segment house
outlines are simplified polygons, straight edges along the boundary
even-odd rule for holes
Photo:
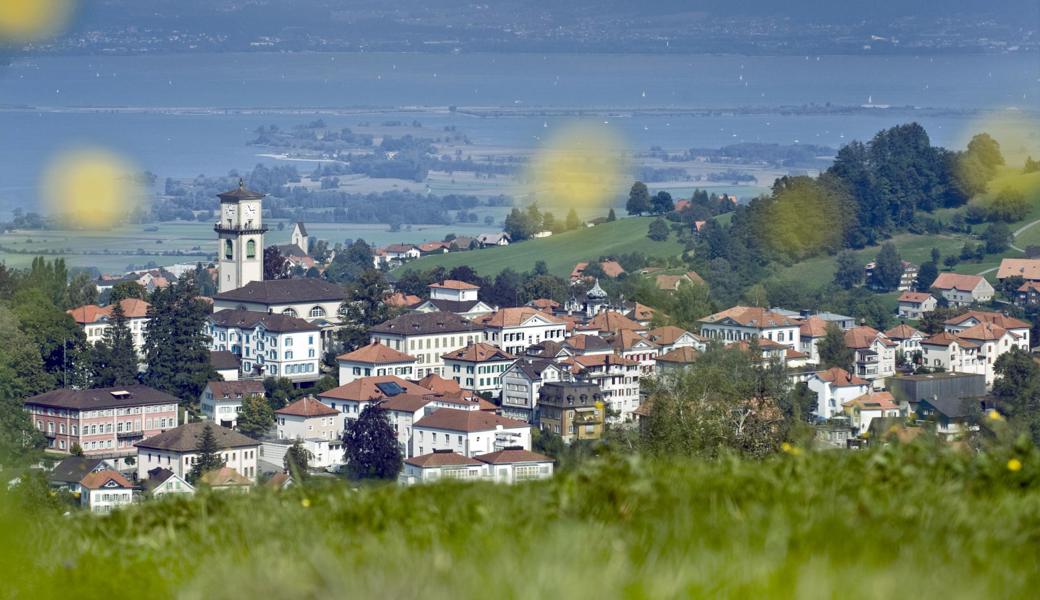
[[[614,279],[625,273],[625,269],[616,260],[605,260],[599,262],[600,268],[605,276]],[[589,265],[588,261],[577,262],[570,275],[570,281],[572,285],[576,284],[586,279],[591,279],[593,278],[585,273]]]
[[[200,476],[198,483],[200,486],[204,486],[215,491],[238,493],[244,493],[249,492],[255,480],[243,475],[236,470],[226,466],[205,473]]]
[[[446,374],[461,386],[478,393],[498,397],[502,390],[502,374],[517,358],[493,345],[483,342],[469,344],[464,348],[442,355]]]
[[[422,255],[419,248],[412,244],[407,244],[402,243],[398,244],[390,244],[382,249],[388,261],[399,263],[418,258]]]
[[[940,296],[944,298],[950,307],[968,306],[972,304],[989,302],[993,298],[994,290],[991,284],[982,277],[977,275],[968,275],[945,272],[940,274],[932,284],[932,289],[938,292]]]
[[[899,317],[910,319],[921,319],[926,313],[934,311],[938,303],[937,299],[929,293],[925,292],[914,292],[906,291],[901,294],[898,299],[898,304],[897,313]]]
[[[919,357],[921,352],[921,342],[929,336],[905,323],[901,323],[885,332],[884,335],[889,339],[899,344],[898,350],[902,352],[908,359],[915,356]]]
[[[468,319],[475,319],[494,312],[495,308],[479,300],[479,286],[462,281],[452,280],[446,280],[428,285],[429,293],[429,300],[421,301],[413,306],[412,310],[419,312],[435,312],[439,311],[457,314]]]
[[[630,330],[622,330],[611,338],[611,343],[614,353],[624,358],[638,362],[643,376],[652,376],[654,372],[657,358],[661,350],[659,346],[642,335]]]
[[[261,378],[270,376],[287,378],[295,382],[315,381],[321,377],[320,364],[323,353],[323,341],[320,327],[304,319],[286,314],[265,313],[235,309],[222,309],[210,316],[207,332],[211,339],[210,350],[228,351],[241,358],[243,376]]]
[[[974,432],[980,429],[977,423],[983,413],[978,398],[933,397],[920,399],[915,412],[919,419],[929,422],[935,427],[935,432],[944,439],[953,440],[967,433]]]
[[[115,470],[103,470],[89,473],[79,482],[81,505],[91,512],[104,514],[116,509],[130,505],[133,501],[133,484]]]
[[[896,349],[900,346],[878,331],[868,326],[857,326],[845,332],[844,337],[846,346],[854,351],[854,369],[856,375],[871,382],[876,389],[880,389],[884,384],[884,379],[896,373]]]
[[[538,424],[541,429],[561,436],[565,442],[569,443],[575,440],[587,440],[598,439],[604,434],[606,419],[606,403],[599,386],[591,382],[558,381],[546,383],[541,387],[538,400]]]
[[[426,242],[422,243],[417,246],[421,256],[425,256],[448,253],[449,251],[449,243],[442,241],[434,241],[430,242]]]
[[[961,338],[951,332],[942,332],[925,339],[920,342],[922,354],[921,360],[923,365],[930,368],[949,372],[987,374],[986,363],[980,360],[978,344]]]
[[[502,390],[500,401],[502,416],[529,422],[535,422],[541,388],[548,383],[571,380],[571,372],[550,359],[533,359],[529,357],[521,357],[506,369],[502,374]]]
[[[453,313],[439,311],[426,313],[414,312],[405,314],[370,328],[371,340],[412,356],[416,358],[414,376],[421,377],[433,372],[439,375],[444,375],[444,365],[441,357],[446,353],[462,348],[469,344],[482,341],[484,337],[483,327],[463,317]]]
[[[110,462],[100,458],[73,456],[68,456],[58,463],[47,476],[48,483],[51,487],[67,490],[72,493],[80,493],[80,483],[85,476],[91,473],[108,470],[115,470]]]
[[[854,375],[838,367],[834,367],[830,369],[813,373],[807,381],[808,389],[817,395],[817,406],[814,413],[817,418],[826,420],[831,419],[843,413],[843,407],[845,403],[869,393],[871,389],[870,382]]]
[[[623,315],[645,327],[649,327],[651,324],[657,312],[651,307],[635,302],[632,309],[626,313]]]
[[[631,421],[633,411],[639,406],[641,367],[640,363],[613,354],[576,356],[563,362],[563,364],[570,367],[575,380],[597,385],[604,400],[613,414],[616,421]]]
[[[342,354],[336,357],[339,370],[339,385],[345,385],[359,378],[373,376],[394,375],[404,378],[412,378],[416,358],[375,341],[367,345],[350,352]]]
[[[407,457],[411,456],[414,424],[430,412],[445,406],[433,406],[435,398],[427,394],[421,394],[402,393],[383,400],[378,406],[387,414],[390,424],[394,428],[398,442],[398,446],[402,456]],[[436,404],[444,404],[443,401]]]
[[[737,306],[700,319],[702,337],[729,342],[759,338],[768,339],[797,350],[800,342],[800,323],[795,319],[758,307]]]
[[[818,316],[814,315],[801,321],[799,328],[799,351],[803,353],[806,357],[808,362],[818,365],[821,361],[818,350],[818,344],[825,337],[829,323],[825,320]]]
[[[509,234],[504,232],[499,232],[497,233],[487,233],[481,234],[476,237],[477,244],[482,248],[494,246],[508,246],[511,241]]]
[[[844,331],[856,326],[856,319],[853,317],[827,311],[813,311],[804,309],[796,311],[773,306],[770,311],[797,321],[802,322],[814,317],[820,320],[826,324],[834,324]]]
[[[1027,281],[1016,289],[1015,304],[1020,307],[1035,306],[1040,303],[1040,281]]]
[[[1029,351],[1027,342],[1014,332],[993,323],[984,322],[963,330],[956,334],[961,339],[976,344],[978,348],[978,360],[984,365],[987,384],[992,385],[996,377],[994,365],[996,361],[1001,355],[1014,349]]]
[[[766,338],[752,338],[747,340],[742,340],[726,344],[725,348],[736,349],[746,353],[751,353],[753,349],[757,350],[758,356],[756,362],[765,369],[773,364],[787,365],[789,352],[797,352],[794,356],[796,361],[803,360],[808,357],[802,353],[798,352],[787,346]]]
[[[436,394],[462,394],[464,391],[461,385],[452,379],[442,377],[432,372],[414,383]]]
[[[391,294],[385,299],[385,303],[390,306],[397,308],[410,309],[417,306],[423,302],[422,298],[416,295],[408,294],[399,291]]]
[[[616,334],[624,330],[639,332],[645,331],[646,327],[621,313],[613,310],[601,310],[590,319],[585,325],[580,328],[583,333],[593,333],[601,335],[609,335]]]
[[[221,457],[227,467],[233,469],[248,479],[255,481],[257,474],[258,451],[261,443],[226,427],[200,421],[183,425],[137,443],[137,464],[138,478],[143,479],[149,471],[157,467],[169,469],[182,478],[187,478],[198,457],[198,448],[205,428],[209,427],[213,433]]]
[[[669,275],[663,274],[655,276],[655,284],[658,289],[667,292],[676,292],[682,284],[703,284],[705,283],[702,277],[694,271],[689,271],[679,275]]]
[[[241,409],[243,399],[253,395],[264,397],[266,392],[263,382],[255,380],[243,380],[241,381],[220,381],[208,382],[199,399],[201,413],[207,419],[227,428],[235,428],[237,424],[237,416]]]
[[[844,410],[856,432],[861,435],[869,429],[871,420],[877,418],[902,416],[890,392],[872,392],[860,396],[843,404]]]
[[[317,326],[329,335],[339,324],[339,312],[341,304],[347,299],[345,290],[340,286],[325,280],[313,278],[300,278],[259,281],[252,281],[242,287],[219,293],[213,297],[213,312],[225,310],[246,311],[300,318]]]
[[[474,456],[474,459],[487,465],[486,478],[494,482],[510,484],[531,480],[551,479],[553,472],[554,460],[547,456],[519,448],[512,447],[490,453]]]
[[[1040,282],[1040,259],[1027,258],[1023,259],[1013,258],[1004,258],[999,265],[996,276],[997,280],[1002,280],[1013,277],[1019,277],[1028,282]]]
[[[148,471],[148,478],[141,482],[144,493],[150,497],[155,498],[160,498],[165,496],[188,495],[193,495],[195,492],[195,488],[183,478],[175,474],[172,470],[157,467]]]
[[[383,376],[363,377],[341,386],[318,394],[318,400],[331,408],[343,413],[345,420],[356,420],[364,409],[371,403],[404,393],[420,395],[427,394],[431,390],[393,375]]]
[[[227,351],[216,351],[210,350],[210,362],[217,374],[225,381],[235,381],[239,379],[241,364],[240,359],[232,353]]]
[[[701,352],[691,347],[681,347],[659,354],[656,358],[656,373],[661,374],[682,370],[695,363]]]
[[[134,445],[144,439],[177,427],[179,400],[175,397],[146,386],[136,385],[80,390],[64,388],[54,390],[26,399],[23,405],[34,424],[47,440],[49,451],[65,454],[69,454],[74,446],[78,445],[87,457],[108,459],[118,470],[127,467],[125,459],[135,454]]]
[[[597,335],[585,334],[576,334],[565,339],[562,346],[569,356],[576,356],[599,355],[612,354],[614,351],[611,343],[602,337]]]
[[[93,304],[74,308],[67,311],[84,331],[88,343],[95,344],[103,340],[111,324],[113,317],[114,305],[102,307]],[[146,313],[151,305],[143,300],[132,298],[127,298],[119,301],[119,305],[124,313],[133,341],[134,347],[139,356],[143,356],[145,333],[149,319]]]
[[[462,251],[471,250],[480,246],[475,238],[466,236],[458,236],[449,242],[449,251]]]
[[[413,425],[413,437],[412,456],[419,456],[438,450],[451,450],[468,457],[489,453],[513,446],[519,446],[528,451],[531,447],[531,438],[530,425],[525,422],[499,416],[486,411],[462,410],[447,408],[441,408],[423,417]]]
[[[915,285],[919,269],[916,265],[907,261],[902,261],[902,272],[900,280],[896,290],[901,292],[913,290]],[[865,265],[864,270],[865,280],[871,289],[877,291],[887,291],[876,283],[873,276],[876,266],[876,262],[872,261]]]
[[[982,323],[990,323],[996,325],[1013,333],[1018,337],[1018,344],[1021,349],[1028,351],[1031,347],[1031,324],[1027,322],[1002,313],[972,310],[944,321],[944,330],[957,334]]]
[[[427,454],[406,458],[403,462],[403,468],[399,476],[399,483],[406,485],[412,485],[418,483],[429,483],[444,479],[465,480],[477,480],[484,479],[486,475],[486,463],[468,457],[449,449],[435,450]]]
[[[561,341],[567,337],[567,321],[531,307],[515,307],[500,309],[489,315],[476,319],[475,323],[484,329],[484,340],[510,354],[517,355],[523,354],[529,346],[534,345],[546,340]]]
[[[310,453],[309,467],[319,469],[339,467],[345,462],[343,444],[341,438],[344,428],[344,414],[311,397],[305,397],[275,411],[276,440],[263,440],[262,455],[265,461],[276,465],[283,464],[285,455],[294,442],[299,441],[304,449]]]

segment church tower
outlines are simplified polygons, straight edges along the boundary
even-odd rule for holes
[[[240,180],[238,189],[219,194],[220,204],[220,215],[214,229],[218,236],[218,266],[218,291],[221,293],[240,288],[254,281],[263,281],[263,237],[268,228],[262,224],[262,199],[264,195],[245,189],[244,183]]]

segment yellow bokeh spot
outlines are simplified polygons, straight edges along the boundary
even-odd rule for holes
[[[548,139],[545,145],[536,152],[529,165],[526,180],[527,193],[544,207],[556,207],[586,209],[607,207],[628,181],[630,173],[624,156],[626,145],[622,139],[604,124],[576,123],[565,127]]]
[[[301,501],[301,506],[305,508],[309,508],[311,506],[311,502],[309,498],[303,498]]]
[[[90,229],[105,229],[117,225],[138,206],[139,192],[134,181],[134,170],[128,162],[107,150],[86,149],[62,153],[50,163],[43,176],[41,191],[47,213],[64,220],[71,226]]]
[[[72,11],[72,0],[0,0],[0,41],[24,42],[56,34],[66,26]]]
[[[1022,467],[1022,464],[1020,460],[1016,458],[1011,458],[1007,463],[1007,468],[1009,471],[1016,472],[1020,471]]]
[[[1021,169],[1027,157],[1031,156],[1035,160],[1040,160],[1040,122],[1019,110],[1009,109],[987,113],[980,118],[973,121],[961,136],[959,147],[964,149],[975,134],[986,133],[998,142],[1006,165]]]
[[[997,421],[1002,421],[1003,417],[1000,412],[996,410],[991,410],[988,416],[990,420]]]

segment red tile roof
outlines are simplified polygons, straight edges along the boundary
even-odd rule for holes
[[[869,382],[852,374],[845,370],[838,367],[834,367],[823,371],[816,372],[816,376],[822,380],[828,382],[837,387],[841,387],[862,386],[869,385]]]
[[[103,487],[111,480],[123,488],[132,488],[134,485],[119,473],[113,470],[107,469],[100,471],[92,472],[88,474],[79,482],[81,486],[90,489],[99,489]]]
[[[470,362],[476,362],[499,361],[514,360],[515,357],[490,344],[482,342],[471,343],[464,347],[455,351],[442,355],[443,359]]]
[[[825,336],[828,322],[819,316],[813,315],[804,320],[800,326],[800,335],[804,337],[812,337],[812,338]]]
[[[441,408],[422,418],[414,424],[412,428],[424,428],[466,432],[494,431],[500,427],[509,429],[530,428],[528,423],[496,415],[490,412]]]
[[[682,364],[690,364],[695,362],[700,355],[698,351],[690,347],[681,347],[656,357],[656,362],[662,362]]]
[[[800,324],[795,320],[763,308],[757,307],[736,306],[731,308],[700,319],[701,322],[710,324],[730,319],[742,326],[760,328],[769,328],[795,326]]]
[[[523,306],[525,307],[519,307],[503,308],[491,314],[476,319],[475,322],[488,327],[515,327],[520,326],[532,318],[537,317],[554,324],[563,324],[566,322],[559,318],[535,308]]]
[[[674,326],[663,326],[658,328],[651,330],[646,333],[647,338],[657,344],[663,346],[668,346],[673,344],[686,334],[696,338],[697,336],[681,328]]]
[[[896,340],[902,340],[911,339],[914,337],[925,337],[925,334],[914,328],[904,323],[902,323],[885,332],[885,335],[891,339]]]
[[[447,379],[431,372],[416,383],[428,392],[444,394],[456,394],[462,391],[461,387],[458,383],[451,379]]]
[[[427,454],[413,457],[404,460],[405,463],[411,465],[422,468],[433,468],[445,466],[476,466],[483,465],[484,463],[453,452],[435,452]]]
[[[875,410],[897,410],[898,408],[891,393],[887,392],[875,392],[865,394],[844,403],[843,406],[849,407],[852,406],[857,406],[862,409]]]
[[[941,332],[926,339],[921,342],[922,345],[939,346],[948,346],[955,343],[962,347],[969,348],[976,348],[977,344],[961,338],[957,335],[949,332]]]
[[[480,287],[463,281],[447,279],[437,283],[430,284],[428,287],[433,288],[437,288],[459,290],[479,290]]]
[[[912,292],[906,291],[901,294],[898,299],[899,303],[921,304],[931,298],[932,298],[931,294],[923,292]]]
[[[422,394],[427,393],[431,390],[393,375],[378,376],[363,377],[346,384],[319,394],[319,398],[328,398],[332,400],[342,400],[365,401],[384,398],[385,394],[375,386],[381,383],[397,383],[405,393]]]
[[[944,324],[948,325],[959,326],[969,319],[973,319],[980,322],[991,323],[998,325],[1006,329],[1029,329],[1031,326],[1028,322],[996,312],[971,310],[961,315],[945,320]]]
[[[890,340],[888,340],[877,330],[865,325],[861,325],[848,330],[844,334],[845,343],[849,348],[858,349],[868,348],[873,345],[876,340],[880,338],[883,344],[887,346],[897,345]]]
[[[352,362],[357,362],[371,364],[412,363],[416,360],[414,357],[389,347],[378,342],[371,342],[371,343],[351,352],[337,356],[337,361]]]
[[[645,328],[639,323],[618,312],[607,310],[599,313],[592,318],[588,323],[589,328],[602,332],[610,332],[615,333],[622,330],[641,330]]]
[[[475,456],[474,459],[487,464],[508,464],[531,463],[550,463],[555,461],[551,458],[544,455],[521,449],[505,449],[496,452]]]
[[[978,285],[984,281],[983,277],[976,275],[959,274],[946,272],[940,274],[932,284],[933,288],[941,290],[955,290],[965,292],[971,292],[975,290]]]
[[[1003,258],[1000,264],[996,275],[997,279],[1002,279],[1010,277],[1018,276],[1028,280],[1040,280],[1040,259],[1027,259]]]
[[[296,416],[308,418],[326,416],[334,416],[339,414],[338,410],[329,407],[312,397],[308,396],[300,399],[287,406],[275,411],[276,414],[290,416]]]

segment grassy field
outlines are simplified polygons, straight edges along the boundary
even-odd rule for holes
[[[5,595],[18,598],[87,597],[207,598],[591,598],[925,598],[960,599],[1033,597],[1040,580],[1036,549],[1040,544],[1040,459],[1034,451],[974,455],[923,444],[918,447],[780,456],[759,463],[740,460],[652,462],[634,456],[612,457],[544,482],[514,486],[448,483],[405,489],[393,485],[353,489],[339,481],[320,487],[299,487],[277,494],[259,489],[248,495],[218,494],[146,504],[102,518],[76,512],[66,518],[34,501],[0,503],[0,523],[6,533],[0,559]]]
[[[402,268],[425,270],[440,266],[449,269],[462,265],[470,266],[483,276],[492,276],[509,267],[520,272],[529,271],[537,261],[545,261],[551,273],[564,277],[568,277],[577,262],[592,259],[605,255],[640,252],[648,256],[665,257],[678,256],[682,251],[682,246],[672,234],[665,242],[655,242],[646,236],[652,217],[622,218],[614,222],[555,235],[548,238],[531,240],[503,247],[425,257],[410,263]]]

